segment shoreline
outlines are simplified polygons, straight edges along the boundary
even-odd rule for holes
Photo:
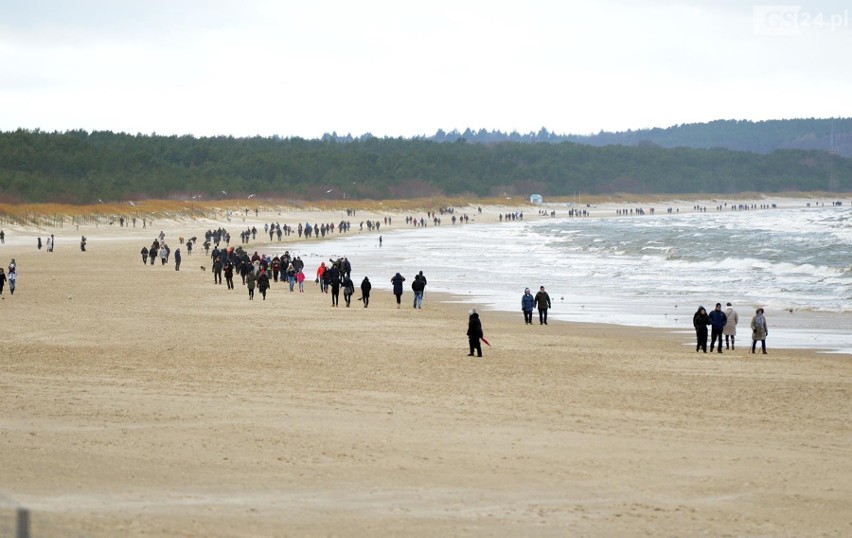
[[[844,357],[770,347],[769,355],[695,353],[665,330],[554,321],[545,327],[523,325],[521,313],[497,312],[480,305],[486,339],[483,359],[467,358],[467,303],[427,289],[423,309],[413,310],[409,289],[399,310],[390,291],[374,290],[369,307],[336,308],[310,283],[302,295],[274,283],[267,300],[250,301],[238,278],[233,292],[214,284],[210,272],[199,270],[201,255],[185,256],[182,267],[141,265],[136,236],[115,238],[115,228],[91,232],[89,252],[60,240],[55,253],[38,252],[32,243],[0,246],[0,262],[16,256],[21,275],[15,296],[0,301],[0,439],[0,461],[9,472],[0,474],[0,528],[7,528],[15,506],[29,508],[34,535],[149,536],[408,535],[540,535],[843,534],[852,508],[852,466],[844,447],[850,435],[852,363]],[[197,223],[174,223],[166,238],[197,233]],[[314,252],[335,249],[328,241],[313,243]]]
[[[320,238],[298,238],[294,230],[289,242],[286,236],[280,241],[267,241],[261,227],[264,222],[274,222],[284,215],[291,221],[283,223],[294,226],[305,219],[315,222],[337,222],[341,220],[381,220],[383,216],[376,213],[363,214],[361,210],[357,210],[356,217],[346,218],[344,214],[311,209],[304,211],[294,207],[289,212],[280,210],[252,215],[233,217],[230,222],[196,218],[176,220],[155,221],[150,228],[130,227],[130,222],[123,228],[116,225],[84,225],[72,233],[88,234],[89,248],[103,242],[117,243],[138,240],[142,246],[162,228],[172,239],[184,229],[191,228],[193,234],[198,235],[205,228],[224,227],[232,232],[231,246],[239,246],[238,231],[252,225],[259,227],[258,239],[251,242],[248,247],[249,252],[274,253],[290,249],[294,254],[304,252],[311,256],[317,256],[316,251],[326,251],[321,257],[348,255],[329,247],[337,240],[361,236],[393,235],[401,232],[415,233],[420,229],[404,222],[406,214],[392,214],[393,226],[385,226],[379,231],[359,231],[355,223],[350,233],[336,233]],[[589,322],[575,319],[559,319],[560,312],[551,310],[552,320],[568,323],[659,330],[674,336],[691,334],[691,327],[593,321]],[[475,214],[476,206],[466,206],[459,211],[462,215],[470,208],[473,216],[470,223],[456,226],[486,225],[501,224],[496,217],[509,211],[506,206],[482,206],[483,215]],[[784,346],[785,350],[798,352],[813,351],[821,355],[852,355],[852,350],[828,346],[822,347],[803,346]],[[22,235],[11,238],[7,235],[5,248],[21,247],[34,238],[40,236],[41,232],[30,228],[21,230]],[[775,204],[780,208],[800,207],[810,198],[806,195],[802,197],[770,197],[764,202]],[[616,218],[616,209],[623,209],[625,204],[597,206],[593,209],[597,212],[605,211],[606,215],[592,214],[589,218]],[[471,305],[476,304],[475,300],[461,292],[442,290],[460,302]],[[79,248],[67,244],[67,230],[57,236],[58,249]],[[549,221],[552,217],[525,213],[523,221]],[[630,218],[652,218],[666,216],[665,212],[659,211],[654,214],[634,215]],[[184,263],[191,261],[204,251],[196,245],[196,254],[190,259],[184,250]],[[486,307],[493,312],[511,312],[495,304]],[[661,205],[683,203],[683,200],[657,200]],[[444,229],[453,226],[445,222],[440,228],[429,225],[428,230]],[[313,269],[306,264],[306,277],[310,282]],[[541,206],[556,209],[561,208],[555,203],[550,205],[546,203]],[[694,208],[684,208],[684,212],[695,212]],[[386,282],[378,285],[386,288]],[[490,219],[483,223],[484,218]]]

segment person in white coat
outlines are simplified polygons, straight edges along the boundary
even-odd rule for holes
[[[738,321],[738,313],[733,309],[732,304],[728,302],[725,312],[727,319],[726,323],[723,329],[723,334],[725,335],[726,349],[735,349],[735,344],[736,328]]]

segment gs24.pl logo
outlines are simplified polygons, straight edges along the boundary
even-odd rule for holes
[[[802,9],[802,5],[754,5],[753,10],[753,29],[755,35],[766,36],[794,36],[801,35],[807,31],[821,30],[826,31],[835,31],[849,28],[850,19],[848,9],[841,12],[828,13],[821,11],[813,12]]]

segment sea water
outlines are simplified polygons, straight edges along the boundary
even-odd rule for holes
[[[757,307],[764,307],[770,331],[767,345],[788,348],[814,348],[852,354],[852,208],[834,207],[705,211],[668,214],[545,219],[465,224],[431,226],[384,233],[381,248],[376,234],[353,234],[334,241],[328,246],[351,261],[356,285],[368,274],[375,290],[390,289],[390,278],[398,271],[406,277],[406,296],[411,297],[410,284],[416,273],[423,270],[430,290],[453,293],[473,305],[520,313],[520,302],[525,286],[534,293],[543,285],[552,299],[551,319],[673,329],[683,335],[684,344],[693,340],[692,317],[700,304],[711,311],[716,303],[731,302],[740,315],[738,335],[743,347],[751,343],[750,321]]]

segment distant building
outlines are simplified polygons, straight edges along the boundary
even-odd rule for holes
[[[539,194],[531,194],[529,198],[530,202],[536,205],[541,205],[543,202],[543,197]]]

